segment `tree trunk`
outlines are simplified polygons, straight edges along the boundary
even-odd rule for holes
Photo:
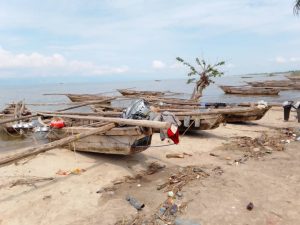
[[[205,89],[205,86],[204,82],[198,82],[197,81],[196,86],[193,91],[191,98],[193,100],[200,100],[201,96],[202,98],[204,87]]]

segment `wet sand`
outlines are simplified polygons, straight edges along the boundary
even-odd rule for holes
[[[234,144],[237,137],[244,136],[255,138],[260,137],[265,133],[271,137],[279,135],[282,140],[290,139],[279,128],[293,127],[299,130],[299,125],[296,121],[294,111],[289,122],[282,122],[283,111],[274,109],[269,111],[263,119],[251,123],[222,125],[214,130],[195,133],[183,136],[179,145],[174,145],[166,147],[152,147],[142,153],[131,156],[114,156],[74,152],[64,149],[57,149],[20,161],[16,164],[0,167],[0,225],[17,224],[29,225],[38,224],[106,224],[131,224],[134,219],[142,221],[151,221],[158,212],[161,205],[167,198],[166,188],[157,191],[158,186],[168,181],[170,176],[184,170],[185,167],[192,166],[201,169],[210,176],[200,176],[184,185],[181,191],[183,196],[175,200],[180,205],[186,205],[181,212],[176,213],[177,218],[188,219],[203,224],[265,224],[270,225],[285,224],[297,224],[300,220],[300,153],[299,149],[300,142],[294,141],[284,144],[285,150],[279,151],[273,150],[265,154],[259,154],[255,157],[245,158],[245,152]],[[127,195],[131,195],[145,204],[145,208],[139,212],[125,200]],[[36,183],[22,184],[16,180],[34,178],[54,178],[54,180]],[[148,174],[148,166],[154,162],[166,166],[152,174]],[[87,170],[79,174],[59,175],[58,171],[71,171],[77,168]],[[182,158],[166,158],[166,154],[184,152],[190,154]],[[152,145],[156,146],[163,144],[159,139],[159,135],[155,134]],[[250,211],[245,208],[251,201],[255,207]]]

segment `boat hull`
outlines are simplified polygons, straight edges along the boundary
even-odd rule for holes
[[[220,86],[220,87],[224,92],[226,94],[230,94],[247,95],[278,95],[280,91],[280,90],[272,88],[256,87],[243,87],[225,86]]]
[[[269,106],[264,108],[254,107],[250,107],[248,111],[246,112],[238,112],[230,114],[228,114],[224,113],[223,115],[225,119],[225,122],[230,123],[239,123],[243,122],[260,120],[267,112],[271,107]]]
[[[218,114],[209,116],[204,116],[199,113],[199,115],[191,115],[193,116],[185,115],[177,116],[177,118],[181,123],[179,130],[181,132],[190,131],[205,130],[209,130],[218,128],[220,124],[224,122],[224,118],[223,116]]]
[[[66,146],[64,146],[73,151],[92,152],[106,154],[129,155],[144,151],[151,145],[152,135],[152,129],[144,130],[138,127],[125,127],[121,128],[114,128],[104,134],[97,134],[89,136],[71,143]],[[49,133],[48,137],[51,141],[60,139],[66,137],[70,135],[75,135],[86,131],[90,129],[95,129],[90,127],[66,127],[61,129],[54,129]]]
[[[105,96],[91,95],[86,94],[82,95],[78,94],[67,94],[66,96],[73,102],[83,102],[92,101],[96,101],[100,100],[99,101],[103,100],[108,99],[107,102],[108,103],[110,103],[110,98]]]

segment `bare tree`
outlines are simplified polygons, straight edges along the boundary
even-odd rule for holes
[[[203,90],[212,83],[214,83],[214,82],[211,78],[215,77],[219,77],[223,75],[224,73],[218,70],[218,66],[219,67],[225,64],[224,60],[213,65],[208,64],[204,61],[206,60],[201,60],[198,58],[196,58],[196,62],[199,68],[200,69],[197,69],[189,63],[185,61],[181,58],[177,56],[176,60],[182,63],[190,69],[190,71],[188,74],[189,77],[197,75],[199,76],[199,79],[193,78],[189,78],[187,82],[188,84],[194,82],[195,86],[192,94],[191,99],[195,100],[199,100],[203,93]]]

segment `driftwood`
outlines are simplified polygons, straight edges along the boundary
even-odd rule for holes
[[[71,115],[53,114],[39,114],[42,116],[64,117],[66,118],[79,119],[88,120],[101,121],[110,122],[120,124],[136,126],[146,127],[158,129],[165,129],[170,128],[171,124],[167,122],[163,122],[147,120],[136,120],[132,119],[116,118],[107,117],[93,116],[78,116],[70,114]]]
[[[41,145],[33,147],[28,147],[20,149],[15,153],[10,154],[4,157],[0,158],[0,165],[1,165],[15,161],[29,156],[34,155],[51,150],[52,149],[72,142],[98,133],[103,133],[115,127],[115,123],[111,123],[104,126],[86,131],[86,132],[75,135],[70,136],[56,141]]]
[[[53,181],[54,179],[54,177],[30,177],[28,178],[23,178],[10,182],[9,186],[10,188],[16,186],[20,185],[24,185],[35,186],[36,182],[37,183],[48,181]]]

